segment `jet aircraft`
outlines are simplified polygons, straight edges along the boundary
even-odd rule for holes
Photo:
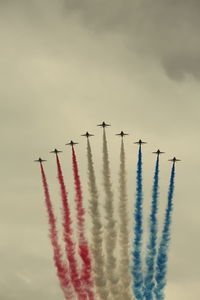
[[[121,136],[122,137],[127,135],[129,134],[127,134],[122,131],[118,134],[115,135],[117,136]]]
[[[112,126],[110,124],[106,124],[103,120],[102,124],[100,124],[96,125],[104,128],[108,126]]]
[[[34,162],[38,162],[41,163],[47,161],[45,160],[44,160],[40,158],[38,160],[34,160]]]
[[[141,146],[142,144],[146,144],[148,142],[144,142],[140,139],[139,141],[134,143],[135,144],[137,144]]]
[[[88,138],[92,136],[94,136],[94,135],[87,132],[84,134],[80,136],[84,136]]]
[[[169,161],[173,161],[171,162],[176,163],[178,161],[182,161],[180,159],[176,159],[176,157],[172,158],[174,159],[169,159]]]
[[[68,143],[64,145],[68,145],[73,146],[79,143],[73,142],[72,140]]]
[[[158,149],[157,151],[151,153],[156,154],[159,156],[160,154],[164,154],[166,152],[163,152]]]
[[[52,151],[50,151],[50,153],[54,153],[57,154],[63,152],[59,150],[57,150],[56,148]]]

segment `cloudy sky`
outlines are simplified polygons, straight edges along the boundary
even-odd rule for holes
[[[95,134],[92,144],[99,181],[99,189],[101,189],[101,130],[95,125],[104,120],[113,124],[108,130],[109,147],[113,178],[113,187],[117,198],[118,151],[120,142],[114,135],[121,129],[130,133],[126,140],[126,146],[129,181],[130,210],[133,206],[135,172],[137,149],[132,142],[142,137],[149,142],[144,149],[145,210],[147,213],[150,196],[154,158],[151,153],[159,148],[167,153],[162,157],[160,223],[165,202],[170,168],[167,159],[175,155],[183,161],[177,165],[175,201],[166,300],[189,299],[198,300],[200,296],[200,280],[199,263],[200,243],[198,238],[200,225],[199,181],[199,159],[200,64],[199,55],[200,51],[199,18],[200,2],[196,0],[185,1],[177,0],[54,0],[0,0],[0,34],[1,44],[0,55],[1,151],[1,186],[0,219],[1,255],[0,296],[1,300],[49,299],[63,300],[63,296],[59,287],[52,261],[52,253],[47,233],[48,229],[39,169],[32,161],[40,156],[48,159],[46,170],[56,211],[59,213],[59,196],[54,159],[48,152],[56,147],[64,150],[61,160],[66,171],[71,200],[73,203],[73,189],[71,171],[70,149],[64,148],[64,144],[71,138],[81,142],[77,150],[85,195],[85,204],[87,208],[87,178],[85,141],[79,135],[88,130]]]

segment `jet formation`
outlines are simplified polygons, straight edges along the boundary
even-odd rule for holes
[[[97,125],[98,126],[104,128],[105,128],[112,125],[108,124],[103,121],[102,123]],[[141,145],[146,144],[148,143],[146,142],[145,142],[140,139],[138,140],[140,141],[134,142],[134,144],[138,144],[141,148]],[[126,133],[124,133],[124,131],[119,132],[121,133],[116,134],[116,136],[119,136],[123,138],[125,136],[130,135]],[[157,155],[159,157],[160,155],[166,153],[159,150],[152,152],[152,153]],[[81,135],[87,138],[88,138],[95,135],[93,134],[91,134],[87,131],[86,133]],[[73,142],[72,139],[70,142],[65,144],[73,147],[73,146],[78,144],[77,142]],[[175,158],[177,157],[172,157],[174,158],[167,160],[175,163],[182,160]],[[51,150],[50,153],[55,153],[57,156],[57,154],[63,152],[55,148],[52,152]],[[39,157],[39,159],[33,161],[35,162],[39,162],[40,164],[47,161]]]

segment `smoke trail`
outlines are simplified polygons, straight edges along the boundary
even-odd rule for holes
[[[155,168],[153,184],[152,195],[151,211],[149,220],[150,234],[148,243],[147,248],[147,252],[146,263],[147,267],[145,279],[145,286],[144,293],[146,300],[153,300],[153,291],[155,283],[154,283],[155,261],[156,257],[156,253],[157,231],[157,222],[158,200],[158,196],[159,196],[158,192],[159,186],[158,187],[159,177],[159,156],[157,156],[156,164]]]
[[[72,221],[71,220],[70,211],[68,203],[67,194],[60,163],[59,159],[57,154],[56,153],[56,158],[58,175],[59,185],[60,183],[61,194],[63,209],[63,219],[64,237],[66,253],[69,262],[70,272],[72,283],[76,292],[77,292],[78,298],[78,299],[83,300],[87,299],[87,297],[82,288],[81,280],[80,279],[78,274],[78,270],[77,263],[75,255],[75,246],[72,237],[73,234],[71,226]]]
[[[75,151],[73,147],[72,148],[72,159],[73,163],[74,181],[76,192],[76,200],[75,198],[77,212],[78,226],[79,249],[79,253],[82,260],[83,265],[82,270],[82,274],[81,278],[83,283],[84,281],[86,291],[90,300],[94,300],[95,298],[93,290],[92,270],[91,261],[88,244],[84,233],[84,222],[85,222],[84,218],[85,212],[83,206],[83,198],[80,179],[79,174],[77,161]]]
[[[156,286],[154,291],[157,300],[163,300],[164,298],[164,288],[166,284],[167,265],[168,257],[168,251],[170,238],[171,216],[173,208],[173,201],[172,203],[174,190],[175,170],[175,163],[173,163],[171,174],[169,187],[168,194],[168,201],[166,210],[164,223],[161,240],[158,252],[157,263],[156,274],[155,279],[156,277]]]
[[[141,146],[140,144],[138,155],[137,172],[137,176],[136,180],[137,182],[136,193],[135,214],[134,212],[135,219],[134,234],[135,234],[134,238],[134,242],[133,244],[134,248],[132,253],[133,257],[133,265],[132,269],[133,281],[133,289],[136,299],[141,300],[143,299],[143,284],[142,263],[141,253],[142,237],[143,232],[142,223],[142,204],[143,200],[142,183],[142,155]]]
[[[120,161],[119,184],[120,197],[119,212],[119,227],[120,233],[119,231],[120,248],[119,271],[121,286],[120,292],[121,294],[121,299],[124,299],[129,300],[133,299],[132,295],[130,291],[131,281],[130,267],[129,248],[129,236],[128,223],[127,200],[128,202],[127,191],[126,173],[125,164],[125,158],[124,143],[122,138],[121,143]]]
[[[45,196],[45,200],[48,216],[49,226],[49,235],[53,249],[54,255],[54,263],[57,270],[57,274],[60,282],[60,285],[65,295],[65,299],[69,300],[72,299],[73,295],[73,290],[69,276],[68,271],[69,273],[68,268],[66,264],[64,264],[62,254],[61,248],[58,242],[57,230],[56,225],[56,221],[53,210],[51,201],[47,182],[45,173],[42,164],[40,164],[44,191]]]
[[[92,153],[90,143],[88,138],[87,141],[87,148],[88,170],[88,180],[90,195],[90,212],[92,220],[92,251],[94,262],[94,278],[97,291],[98,295],[101,300],[108,300],[108,293],[105,272],[104,268],[105,260],[103,254],[103,245],[102,230],[102,226],[98,200],[99,200],[94,168],[93,161]]]
[[[119,279],[116,273],[116,263],[115,252],[117,239],[116,224],[114,217],[114,213],[113,204],[114,198],[112,190],[112,186],[110,176],[109,158],[108,155],[107,142],[106,138],[105,129],[103,129],[103,184],[105,192],[105,216],[106,220],[105,231],[105,241],[106,259],[106,263],[105,265],[107,278],[109,285],[111,294],[114,299],[120,299],[119,286]]]

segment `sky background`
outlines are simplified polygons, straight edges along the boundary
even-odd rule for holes
[[[131,227],[135,188],[135,170],[137,159],[137,147],[132,143],[141,138],[149,143],[144,147],[144,210],[147,217],[150,202],[152,178],[155,159],[151,153],[159,148],[166,153],[161,160],[161,190],[159,221],[161,225],[165,204],[170,171],[170,165],[167,160],[175,155],[182,160],[177,166],[172,233],[166,300],[198,300],[200,296],[200,286],[199,255],[200,251],[199,232],[200,225],[199,179],[199,152],[200,70],[199,1],[164,0],[56,0],[32,0],[28,1],[0,0],[0,36],[1,42],[0,57],[1,151],[1,168],[0,237],[1,241],[0,252],[1,261],[0,276],[0,300],[64,299],[59,287],[52,260],[52,251],[48,237],[48,228],[43,196],[39,166],[31,162],[40,156],[48,160],[45,166],[54,205],[58,216],[60,204],[58,183],[56,177],[55,159],[48,152],[56,147],[65,152],[60,156],[68,185],[70,202],[73,210],[74,193],[71,166],[71,149],[64,146],[71,138],[81,143],[76,149],[79,161],[86,209],[88,196],[87,185],[86,141],[81,136],[87,129],[96,135],[91,141],[102,202],[103,200],[101,170],[102,131],[95,125],[103,121],[113,124],[107,131],[113,182],[117,209],[118,197],[118,182],[120,139],[113,135],[122,130],[127,131],[130,135],[125,139],[126,144],[130,217]],[[87,231],[89,239],[90,218],[87,211]]]

